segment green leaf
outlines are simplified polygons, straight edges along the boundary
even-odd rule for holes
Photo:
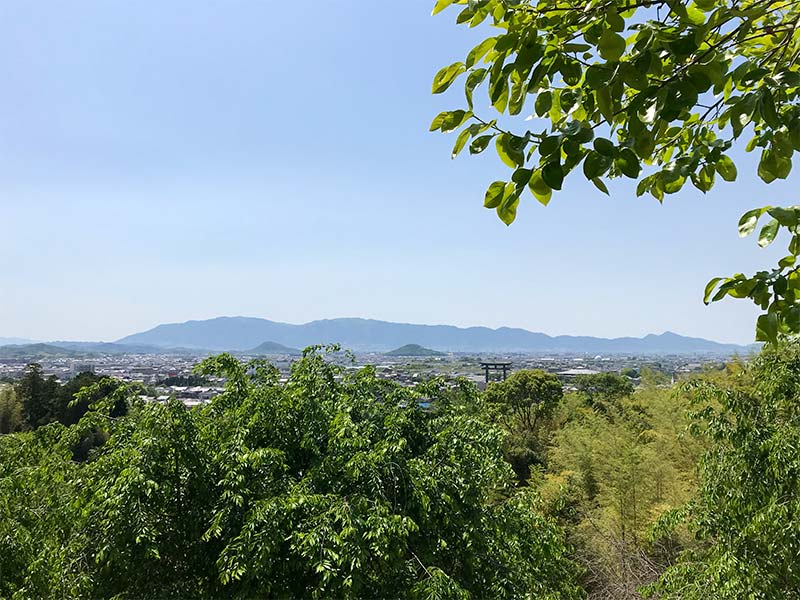
[[[595,90],[602,88],[608,84],[612,77],[614,72],[611,68],[601,65],[590,65],[585,72],[585,83],[590,89]]]
[[[765,212],[766,208],[758,208],[746,212],[740,219],[738,225],[739,237],[745,237],[751,234],[754,230],[761,215]]]
[[[794,235],[791,240],[788,249],[793,255],[800,255],[800,235]]]
[[[509,94],[508,81],[506,77],[500,76],[490,90],[490,99],[494,108],[500,113],[504,113],[508,102]]]
[[[473,93],[475,88],[483,82],[488,72],[485,68],[471,70],[468,76],[465,85],[465,95],[471,110],[473,101]]]
[[[496,137],[496,146],[497,152],[503,162],[508,166],[512,168],[521,167],[524,163],[524,153],[512,143],[512,135],[507,133],[503,133]]]
[[[636,197],[641,197],[649,189],[652,184],[653,180],[653,176],[649,176],[642,179],[638,184],[636,190]]]
[[[671,176],[666,176],[668,172],[662,174],[661,181],[663,181],[664,191],[665,193],[670,194],[677,193],[683,186],[686,180],[686,178],[675,173],[671,173]]]
[[[537,170],[532,175],[528,185],[532,193],[537,200],[546,207],[552,196],[552,190],[544,181],[541,170]]]
[[[759,316],[757,320],[756,333],[756,340],[773,343],[777,341],[778,325],[778,315],[774,313],[767,313]]]
[[[618,157],[614,161],[615,166],[626,176],[634,179],[638,177],[641,169],[640,163],[638,158],[632,150],[628,148],[623,148],[620,152]]]
[[[705,16],[702,11],[692,4],[689,4],[686,8],[685,15],[686,13],[685,20],[694,25],[702,25],[705,21]]]
[[[506,183],[502,181],[494,181],[489,187],[485,195],[484,207],[491,209],[496,208],[500,205],[503,199]]]
[[[595,150],[599,153],[605,156],[609,157],[613,157],[617,154],[617,149],[615,145],[608,139],[599,137],[595,139],[593,145]]]
[[[469,152],[470,150],[470,154],[478,154],[484,151],[494,136],[495,135],[485,135],[474,139],[470,145]]]
[[[519,193],[516,186],[512,183],[510,183],[505,186],[502,202],[497,208],[497,213],[500,219],[508,226],[515,220],[517,208],[519,203]]]
[[[773,218],[763,227],[759,235],[758,244],[762,248],[767,246],[773,242],[777,234],[780,225],[777,219]]]
[[[786,179],[791,171],[792,166],[791,155],[794,151],[790,141],[787,136],[780,135],[782,132],[776,132],[771,147],[763,151],[758,169],[758,174],[766,183],[770,183],[776,179]]]
[[[607,195],[610,195],[609,191],[605,183],[598,177],[596,177],[591,180],[595,187]]]
[[[774,131],[772,145],[773,149],[781,158],[791,159],[794,151],[794,148],[788,132],[782,130]]]
[[[770,88],[762,88],[761,98],[759,104],[761,114],[765,122],[773,129],[778,129],[781,125],[781,121],[776,109],[774,99],[769,89]]]
[[[569,115],[580,101],[580,94],[576,90],[566,89],[561,89],[558,98],[558,106],[565,115]]]
[[[541,171],[544,182],[552,189],[557,190],[561,190],[563,182],[564,176],[563,170],[561,164],[556,161],[549,162],[543,166]]]
[[[768,149],[765,149],[762,153],[757,172],[760,178],[766,183],[770,183],[778,178],[778,165],[775,153]]]
[[[470,137],[470,130],[467,128],[462,131],[459,135],[454,146],[451,156],[451,159],[454,159],[461,151]]]
[[[439,127],[443,133],[447,133],[453,131],[462,125],[467,120],[472,117],[472,111],[458,110],[442,113],[443,116]],[[434,125],[439,117],[437,116],[431,126],[431,130],[433,130]]]
[[[466,67],[470,68],[485,56],[494,46],[497,38],[491,37],[484,40],[474,47],[469,53],[466,59]]]
[[[437,0],[437,1],[433,9],[431,15],[435,15],[442,11],[454,2],[456,0]]]
[[[560,70],[564,83],[569,86],[575,86],[580,82],[582,74],[581,66],[579,62],[565,59],[560,69]]]
[[[800,306],[793,306],[783,315],[784,319],[784,324],[788,333],[793,334],[800,332]]]
[[[445,117],[449,115],[451,111],[445,111],[438,114],[433,120],[430,126],[429,131],[435,131],[440,129],[444,121]]]
[[[712,189],[714,183],[715,171],[713,166],[709,165],[706,165],[701,168],[699,172],[691,174],[691,178],[694,185],[701,191],[705,193]]]
[[[716,163],[716,171],[722,179],[728,182],[732,182],[736,180],[737,176],[737,170],[735,165],[729,157],[722,154]]]
[[[777,177],[784,180],[788,178],[792,168],[792,163],[791,159],[776,154],[776,167],[777,165],[776,173]]]
[[[601,154],[593,150],[587,154],[583,164],[583,173],[588,180],[591,180],[605,174],[611,166],[613,161],[610,157]]]
[[[603,87],[596,91],[596,101],[598,109],[605,120],[609,124],[613,123],[614,119],[613,102],[608,87]]]
[[[710,298],[714,290],[719,282],[723,280],[721,279],[723,278],[717,277],[709,281],[705,288],[703,301],[707,306],[710,302]]]
[[[769,213],[773,217],[783,226],[790,228],[796,228],[800,223],[800,210],[796,207],[790,207],[786,208],[782,207],[765,207],[765,211]]]
[[[459,61],[439,70],[434,78],[432,86],[432,94],[438,94],[446,91],[457,77],[467,69],[464,64]]]
[[[553,101],[550,108],[548,115],[551,121],[555,124],[561,119],[562,111],[561,105],[560,98],[562,91],[558,89],[553,91]]]
[[[523,187],[527,185],[532,177],[533,171],[532,169],[519,168],[513,173],[512,177],[512,181],[518,186]]]
[[[548,90],[539,93],[536,98],[535,103],[535,111],[538,117],[542,117],[549,112],[552,105],[553,98],[552,93]]]
[[[607,61],[618,61],[625,51],[626,47],[625,39],[620,35],[609,29],[603,31],[598,44],[598,49],[601,57]]]
[[[539,145],[539,152],[541,156],[546,157],[559,151],[562,138],[557,135],[552,135],[545,138]]]

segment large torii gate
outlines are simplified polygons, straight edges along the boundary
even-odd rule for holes
[[[506,380],[508,371],[512,365],[512,361],[481,361],[480,366],[484,369],[485,375],[485,382],[488,386],[490,379],[490,371],[502,372],[502,381]]]

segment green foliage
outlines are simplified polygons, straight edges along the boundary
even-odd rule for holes
[[[604,373],[590,374],[577,376],[574,381],[574,387],[584,400],[588,406],[597,408],[602,411],[607,411],[610,405],[617,405],[622,398],[632,395],[634,387],[629,378],[625,376],[610,372]]]
[[[378,379],[371,367],[347,375],[313,349],[293,365],[290,380],[281,384],[278,371],[260,359],[244,365],[228,354],[206,360],[197,375],[225,377],[226,390],[206,407],[187,411],[177,400],[162,404],[141,402],[137,390],[123,386],[95,402],[75,426],[53,424],[31,433],[0,436],[0,597],[248,597],[576,598],[581,596],[559,527],[536,511],[537,500],[531,491],[516,492],[510,468],[501,455],[504,432],[488,422],[478,394],[463,381],[451,388],[436,380],[415,391]],[[71,447],[88,432],[105,431],[108,439],[81,463],[71,461]],[[124,395],[132,405],[126,416],[113,416],[114,407]],[[434,410],[420,410],[417,399],[433,399]],[[100,382],[80,394],[79,400],[94,397]]]
[[[637,591],[642,585],[653,582],[690,538],[683,531],[651,545],[648,537],[650,528],[661,515],[688,502],[697,485],[695,465],[701,451],[698,441],[683,439],[683,432],[688,425],[686,400],[669,390],[648,388],[631,395],[617,396],[613,403],[587,405],[585,394],[569,394],[557,418],[560,424],[553,436],[542,493],[552,512],[563,521],[579,562],[584,566],[583,584],[591,598],[631,599],[640,597]]]
[[[656,597],[686,600],[713,598],[723,600],[745,598],[771,599],[795,598],[800,587],[800,572],[796,569],[800,555],[800,457],[797,450],[800,445],[800,348],[796,345],[765,350],[752,365],[730,377],[696,381],[688,385],[697,405],[697,433],[712,444],[702,463],[703,482],[697,498],[682,511],[664,520],[662,530],[668,531],[684,517],[704,547],[686,553],[681,562],[670,568],[650,592]]]
[[[667,374],[657,368],[645,365],[641,367],[640,374],[641,382],[643,386],[661,386],[671,384],[671,377]]]
[[[209,383],[207,379],[203,377],[193,374],[183,376],[176,376],[168,377],[158,382],[157,385],[164,386],[205,386]]]
[[[491,383],[486,390],[484,397],[488,403],[498,409],[498,416],[510,434],[505,441],[504,447],[506,459],[510,462],[519,480],[523,482],[529,479],[531,464],[544,464],[549,433],[545,427],[562,398],[563,394],[561,384],[557,376],[538,370],[521,370],[513,373],[504,381]]]
[[[626,367],[628,368],[624,368],[620,371],[620,375],[633,379],[639,378],[640,374],[636,368],[630,367]]]
[[[785,208],[767,206],[749,211],[743,215],[739,223],[739,235],[744,238],[754,232],[761,217],[766,215],[770,218],[758,233],[758,246],[767,247],[775,240],[780,229],[785,228],[791,236],[788,246],[788,254],[780,260],[776,268],[768,271],[759,271],[749,278],[741,273],[725,278],[714,278],[707,285],[704,298],[706,304],[729,296],[735,298],[749,298],[765,312],[758,317],[756,328],[756,340],[775,343],[779,335],[791,335],[800,333],[800,274],[798,270],[797,257],[800,252],[800,207],[796,206]]]
[[[0,434],[12,433],[20,430],[23,425],[23,407],[17,396],[15,389],[9,385],[4,385],[0,384]]]
[[[737,170],[727,152],[747,131],[752,135],[747,150],[762,149],[758,175],[766,182],[789,176],[793,152],[800,148],[798,94],[800,75],[796,61],[800,48],[796,31],[800,10],[796,3],[779,0],[710,0],[688,4],[670,0],[644,2],[583,0],[569,4],[560,0],[461,0],[437,3],[434,14],[449,5],[459,5],[458,23],[473,27],[488,21],[497,32],[480,43],[462,61],[441,69],[434,79],[433,93],[444,93],[463,73],[467,108],[444,112],[435,119],[430,129],[448,132],[463,128],[454,155],[472,138],[482,136],[471,153],[482,152],[494,137],[499,157],[515,172],[503,203],[493,207],[503,219],[503,204],[515,207],[534,175],[538,175],[536,197],[547,195],[544,190],[562,190],[562,181],[581,165],[584,176],[605,191],[603,180],[618,177],[640,179],[638,195],[648,192],[660,201],[689,182],[704,193],[713,187],[717,175],[726,182],[736,180]],[[533,128],[511,130],[475,113],[475,90],[484,83],[489,107],[498,113],[516,117],[526,111],[538,118]]]
[[[118,384],[112,380],[87,372],[81,373],[61,386],[53,376],[45,377],[40,364],[34,363],[28,366],[22,378],[15,386],[16,395],[22,405],[22,413],[25,424],[28,428],[36,428],[56,421],[66,425],[76,424],[86,412],[90,404],[112,394]],[[121,400],[115,408],[114,416],[120,416],[126,409],[126,404]],[[78,391],[91,386],[91,395],[84,394],[78,398]]]
[[[535,429],[538,420],[550,416],[561,399],[563,394],[561,384],[557,376],[540,370],[521,370],[513,373],[504,381],[491,383],[486,390],[485,397],[488,402],[502,405],[515,415],[523,427],[530,430]]]
[[[52,376],[45,379],[41,365],[33,363],[28,365],[23,376],[16,386],[16,393],[22,403],[26,422],[29,427],[34,428],[56,420],[56,398],[59,386],[57,380]]]
[[[76,424],[87,411],[90,405],[112,395],[118,386],[118,382],[109,378],[105,378],[89,372],[85,372],[78,375],[60,387],[57,391],[55,402],[55,419],[63,424],[68,425]],[[112,412],[113,417],[121,416],[126,410],[126,403],[120,400],[115,406]]]

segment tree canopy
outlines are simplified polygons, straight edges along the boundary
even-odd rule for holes
[[[428,385],[418,392],[377,378],[371,367],[349,375],[314,351],[293,364],[289,381],[282,383],[277,369],[260,360],[244,364],[227,354],[203,362],[197,374],[225,377],[227,388],[206,407],[189,410],[176,400],[163,404],[141,401],[136,388],[123,386],[95,403],[76,425],[51,424],[29,432],[0,437],[0,597],[166,598],[171,597],[258,597],[579,598],[582,594],[559,527],[537,509],[538,498],[529,490],[518,490],[501,450],[504,431],[487,420],[475,390]],[[82,462],[72,461],[71,447],[84,435],[102,429],[108,438]],[[114,416],[114,407],[123,396],[131,406],[126,416]],[[422,393],[436,408],[425,411],[417,405]],[[100,382],[81,393],[80,400],[95,397]]]
[[[624,397],[631,395],[634,391],[634,387],[629,378],[616,373],[606,372],[602,373],[580,375],[575,378],[574,385],[577,391],[585,398],[588,405],[602,407],[606,403],[616,403]]]
[[[583,176],[607,194],[607,180],[619,177],[637,180],[637,195],[650,194],[659,201],[690,184],[705,194],[720,179],[731,182],[737,179],[737,168],[729,152],[736,144],[760,153],[756,174],[766,183],[789,177],[794,151],[800,150],[800,68],[799,3],[789,0],[697,0],[687,3],[676,0],[436,0],[433,14],[457,4],[456,23],[474,27],[488,22],[498,33],[485,38],[460,61],[442,68],[434,77],[432,93],[443,93],[463,74],[464,106],[435,116],[430,130],[459,131],[452,154],[454,158],[465,148],[478,155],[491,145],[511,171],[508,179],[490,183],[483,202],[507,224],[514,222],[521,198],[529,194],[546,206],[570,177]],[[766,207],[746,213],[739,226],[742,236],[752,232],[760,215],[771,216],[758,238],[761,246],[771,243],[782,226],[792,234],[788,255],[774,271],[714,279],[706,292],[706,300],[749,297],[766,311],[757,326],[757,339],[774,340],[779,332],[800,332],[800,309],[796,305],[800,279],[793,267],[800,248],[800,209]],[[486,96],[475,94],[483,84]]]
[[[502,405],[512,412],[524,427],[530,430],[536,429],[538,419],[548,417],[553,411],[563,395],[562,386],[557,376],[540,370],[521,370],[513,373],[504,381],[491,383],[486,390],[486,397],[487,401]]]
[[[693,418],[693,432],[711,442],[701,464],[702,483],[696,497],[682,508],[664,517],[656,532],[674,532],[676,523],[686,520],[701,546],[687,551],[650,589],[651,594],[665,600],[687,600],[757,598],[772,600],[797,597],[800,581],[797,565],[800,560],[800,523],[797,518],[800,505],[800,460],[797,449],[800,444],[800,347],[795,344],[765,350],[754,362],[735,376],[690,382],[687,387],[696,408]]]

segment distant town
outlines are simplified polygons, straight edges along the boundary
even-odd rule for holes
[[[658,383],[669,384],[688,374],[722,367],[725,357],[703,354],[659,355],[583,355],[573,354],[539,355],[512,353],[501,354],[447,353],[431,351],[417,346],[416,355],[394,355],[390,353],[337,353],[330,357],[345,368],[354,370],[373,364],[379,377],[409,386],[438,377],[447,379],[466,378],[482,389],[486,386],[486,371],[481,363],[507,363],[508,373],[522,369],[538,369],[557,374],[568,388],[570,381],[579,375],[612,372],[625,374],[638,384],[644,373],[656,378]],[[196,376],[193,371],[197,364],[210,354],[189,352],[173,353],[89,353],[73,356],[38,355],[34,351],[22,356],[0,356],[0,381],[10,382],[20,378],[29,363],[36,362],[42,366],[44,374],[54,376],[62,383],[83,372],[90,372],[128,382],[142,382],[148,390],[148,399],[163,401],[173,396],[188,406],[196,406],[209,401],[222,390],[224,382]],[[287,354],[258,354],[236,353],[241,360],[265,358],[279,369],[283,377],[288,377],[292,362],[297,359],[297,353]],[[491,379],[503,378],[500,369],[488,371]]]

